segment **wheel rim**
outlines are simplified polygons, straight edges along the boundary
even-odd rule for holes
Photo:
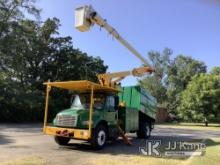
[[[101,130],[98,134],[98,140],[97,138],[98,143],[100,146],[104,145],[106,139],[106,135],[105,131]]]

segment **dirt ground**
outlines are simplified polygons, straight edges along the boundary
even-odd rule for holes
[[[42,133],[42,124],[0,124],[0,164],[4,162],[11,161],[28,157],[36,157],[42,159],[45,164],[65,165],[74,164],[84,165],[85,164],[94,164],[99,159],[115,159],[125,160],[136,155],[141,155],[139,152],[139,147],[145,146],[145,140],[141,139],[137,139],[135,134],[129,134],[129,137],[132,141],[133,145],[131,146],[126,145],[121,139],[114,142],[109,142],[103,150],[95,151],[91,149],[89,144],[83,141],[72,140],[68,146],[62,147],[57,145],[54,141],[53,137],[44,135]],[[152,133],[152,137],[149,139],[159,139],[163,141],[172,140],[176,140],[181,141],[193,139],[203,139],[220,137],[220,131],[200,131],[184,129],[164,128],[159,127],[161,126],[156,126]]]

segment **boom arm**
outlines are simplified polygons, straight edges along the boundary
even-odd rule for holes
[[[151,73],[154,71],[149,67],[139,67],[141,68],[136,68],[131,71],[118,72],[114,73],[98,74],[97,76],[99,81],[101,85],[106,86],[112,87],[115,88],[118,82],[125,78],[126,77],[130,75],[136,76],[137,77],[141,76],[146,73]]]
[[[88,31],[92,25],[96,24],[105,29],[116,39],[129,50],[138,58],[141,60],[144,65],[150,67],[150,66],[146,59],[142,57],[142,55],[133,47],[120,35],[119,34],[112,26],[107,23],[105,19],[104,19],[90,6],[85,5],[85,6],[80,7],[75,9],[75,26],[80,32]]]

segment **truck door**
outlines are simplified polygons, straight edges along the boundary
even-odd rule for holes
[[[107,96],[106,101],[105,115],[105,119],[108,123],[108,124],[113,126],[117,125],[117,117],[118,119],[117,111],[115,109],[115,100],[114,96]]]

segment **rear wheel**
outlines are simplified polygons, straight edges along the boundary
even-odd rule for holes
[[[140,138],[145,138],[146,139],[150,137],[151,135],[151,128],[150,123],[146,122],[142,122],[141,124],[140,122],[139,130],[137,132],[137,137]]]
[[[60,145],[67,145],[70,140],[70,138],[58,136],[55,136],[54,138],[56,143]]]
[[[95,149],[102,149],[105,145],[107,138],[107,128],[103,125],[98,125],[95,129],[92,136],[91,143],[92,147]]]

